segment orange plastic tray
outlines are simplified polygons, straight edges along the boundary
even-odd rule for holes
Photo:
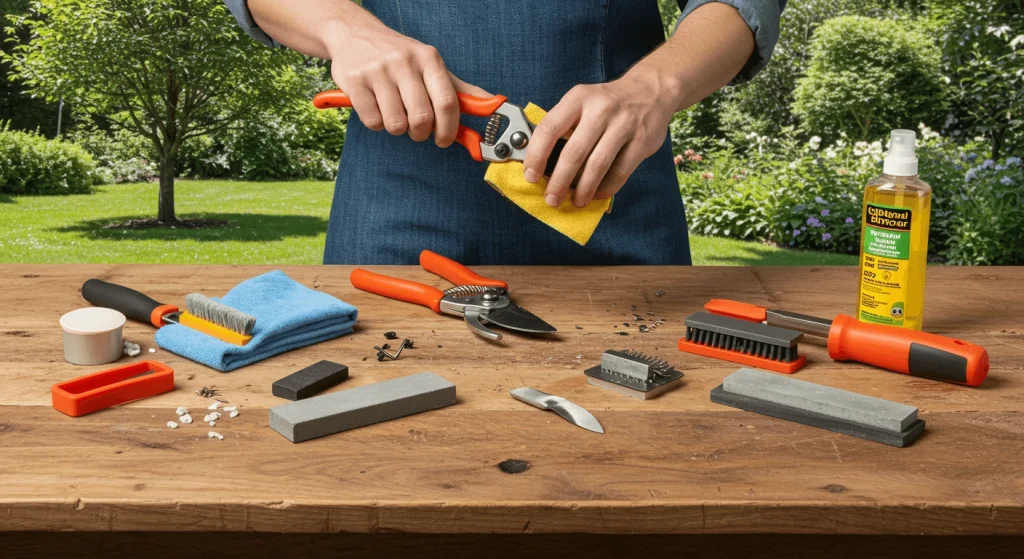
[[[174,386],[173,368],[156,361],[140,361],[61,382],[53,385],[51,389],[53,408],[72,417],[78,417],[117,405],[145,398],[173,390]]]

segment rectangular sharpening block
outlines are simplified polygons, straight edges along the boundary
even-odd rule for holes
[[[751,369],[742,369],[726,378],[723,384],[711,391],[711,401],[720,404],[899,447],[903,447],[914,441],[923,433],[925,421],[917,419],[917,411],[914,407]]]
[[[272,395],[290,400],[300,400],[308,398],[314,395],[342,382],[348,378],[348,367],[325,359],[274,382],[272,386]]]
[[[273,407],[269,411],[270,427],[295,443],[447,406],[454,404],[456,400],[455,385],[430,371],[314,397]]]

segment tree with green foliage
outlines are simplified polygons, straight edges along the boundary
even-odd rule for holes
[[[942,42],[944,74],[948,77],[953,93],[953,111],[947,127],[947,133],[961,140],[983,135],[990,142],[992,159],[998,159],[1006,148],[1024,148],[1024,30],[1024,0],[934,0],[930,14]]]
[[[920,122],[929,124],[940,118],[944,111],[943,86],[940,64],[941,54],[933,39],[919,30],[903,22],[856,16],[847,16],[832,19],[817,28],[811,43],[812,56],[806,75],[798,80],[794,95],[793,112],[801,119],[806,130],[831,138],[843,133],[855,139],[865,140],[881,138],[892,128],[913,128]]]
[[[14,18],[14,29],[28,29],[32,39],[5,58],[29,90],[52,101],[62,96],[93,115],[126,115],[111,120],[111,124],[149,139],[159,160],[160,183],[157,221],[169,224],[177,221],[174,200],[174,177],[177,157],[188,140],[221,129],[262,108],[280,105],[285,96],[274,77],[302,60],[302,56],[289,50],[264,48],[245,36],[220,0],[40,0],[28,15]]]
[[[9,122],[11,129],[37,131],[50,137],[55,135],[58,108],[56,104],[48,103],[42,98],[32,96],[26,93],[22,84],[10,78],[10,68],[8,63],[3,60],[3,54],[0,54],[0,122]],[[7,17],[25,14],[30,10],[30,0],[0,0],[0,53],[9,54],[20,44],[26,44],[30,38],[26,30],[17,31],[3,28]]]

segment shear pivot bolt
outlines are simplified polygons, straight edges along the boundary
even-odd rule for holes
[[[511,153],[511,148],[507,144],[503,143],[498,143],[494,148],[494,154],[503,159],[508,157]]]
[[[510,140],[511,146],[517,149],[522,149],[526,147],[528,143],[529,139],[527,135],[524,132],[518,131],[511,135]]]

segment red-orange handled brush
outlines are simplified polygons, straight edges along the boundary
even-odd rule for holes
[[[856,361],[900,373],[971,386],[979,386],[986,379],[989,369],[988,353],[983,347],[963,340],[893,326],[863,323],[848,315],[839,315],[833,320],[722,299],[713,299],[704,306],[706,310],[714,314],[791,329],[817,336],[826,337],[829,356],[836,361]]]

